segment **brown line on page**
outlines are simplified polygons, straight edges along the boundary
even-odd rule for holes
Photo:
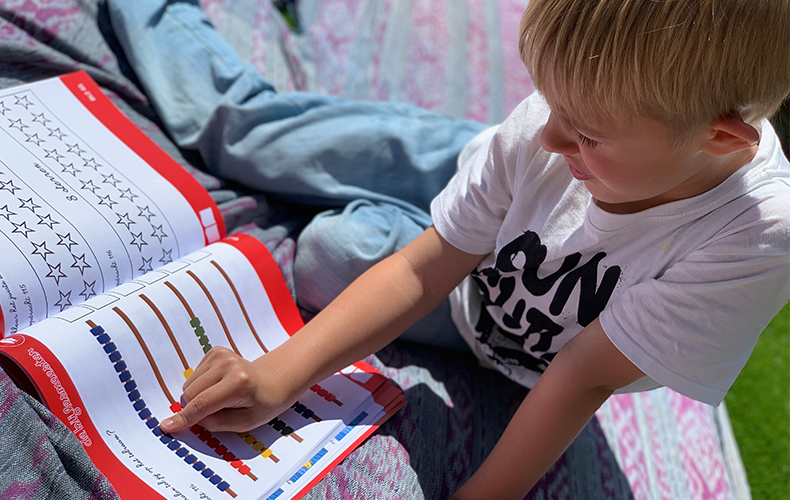
[[[122,310],[114,306],[113,311],[120,316],[135,336],[154,372],[155,376],[165,395],[171,405],[176,402],[167,387],[150,351],[147,346],[138,329],[131,320]]]
[[[160,321],[176,351],[183,366],[184,370],[188,370],[190,367],[168,323],[160,311],[152,301],[144,294],[140,294],[139,297],[149,306]]]
[[[165,285],[175,294],[186,310],[191,320],[195,315],[187,302],[181,293],[177,290],[175,286],[170,283],[169,281],[165,281]]]
[[[243,304],[240,296],[235,286],[228,275],[216,261],[210,260],[211,264],[215,266],[230,286],[240,307],[248,325],[259,345],[265,353],[269,352],[259,337],[251,321]]]
[[[223,316],[210,292],[201,280],[190,270],[186,273],[195,280],[206,296],[211,304],[219,320],[233,351],[238,355],[241,356],[241,355],[236,345],[231,336]]]

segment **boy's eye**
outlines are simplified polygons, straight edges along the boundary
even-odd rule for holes
[[[600,143],[581,134],[577,132],[576,134],[579,142],[586,147],[590,148],[594,148],[600,144]]]

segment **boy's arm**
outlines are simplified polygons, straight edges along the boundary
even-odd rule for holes
[[[452,499],[522,499],[577,436],[603,402],[616,390],[641,378],[644,374],[611,343],[596,319],[562,348],[522,403],[495,447],[478,471],[456,492]]]
[[[226,430],[245,431],[263,424],[286,409],[313,384],[385,346],[416,321],[434,308],[479,264],[484,256],[465,253],[446,242],[434,228],[430,227],[407,247],[373,267],[354,282],[318,315],[281,346],[251,362],[244,360],[231,351],[216,347],[207,354],[184,385],[184,410],[161,423],[165,432],[176,432],[199,422],[208,429],[215,431]]]

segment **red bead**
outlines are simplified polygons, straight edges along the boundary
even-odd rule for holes
[[[334,401],[336,398],[336,396],[334,394],[330,393],[325,396],[325,399],[330,402]]]
[[[311,387],[312,392],[313,391],[316,392],[320,390],[322,388],[317,384],[316,384]]]
[[[220,443],[220,442],[217,438],[213,437],[212,438],[208,440],[206,444],[211,448],[213,449],[217,447]]]
[[[204,430],[204,431],[199,434],[198,437],[201,441],[208,441],[212,436],[210,432]]]
[[[218,455],[223,456],[228,452],[228,450],[226,446],[222,445],[215,447],[215,451]]]
[[[174,413],[180,412],[183,409],[180,403],[176,402],[175,402],[170,406],[170,410]]]
[[[191,427],[190,428],[191,432],[193,432],[193,434],[197,435],[204,431],[204,430],[202,427],[202,426],[196,424]]]
[[[232,452],[228,452],[224,454],[223,453],[222,459],[228,462],[232,462],[238,459],[237,458]]]
[[[239,472],[243,475],[247,475],[250,471],[251,470],[249,466],[245,465],[242,466],[238,468]]]
[[[240,460],[235,460],[231,462],[231,466],[237,469],[242,466],[243,466],[243,462]]]
[[[328,393],[329,392],[325,389],[322,389],[318,391],[318,395],[321,397],[323,397],[327,395]]]

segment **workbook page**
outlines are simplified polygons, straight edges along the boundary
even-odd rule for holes
[[[381,416],[381,407],[373,401],[373,376],[353,366],[313,386],[288,410],[265,425],[246,433],[210,432],[198,426],[173,436],[161,434],[159,422],[180,409],[181,387],[208,351],[223,346],[250,360],[266,354],[288,339],[301,323],[276,265],[267,256],[245,257],[243,250],[262,244],[245,235],[211,245],[54,316],[0,342],[14,349],[14,356],[35,381],[55,414],[64,419],[117,490],[148,498],[152,491],[166,498],[213,499],[289,498],[314,476],[309,468],[330,453],[337,457],[360,431],[355,427],[372,424]],[[320,465],[332,463],[330,454]]]
[[[0,280],[0,333],[13,334],[43,319],[169,263],[221,237],[219,214],[206,191],[127,120],[84,72],[0,91]]]

